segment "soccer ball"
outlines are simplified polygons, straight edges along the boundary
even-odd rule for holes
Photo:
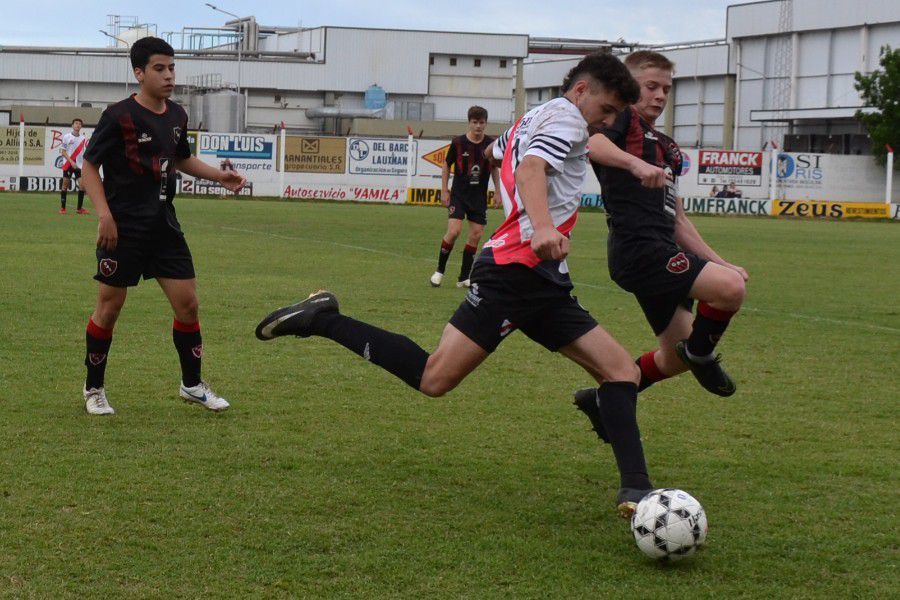
[[[644,497],[638,504],[632,517],[631,526],[634,537],[640,550],[652,558],[675,561],[694,554],[697,548],[705,542],[708,529],[707,517],[703,508],[697,500],[682,490],[668,488],[655,490]]]

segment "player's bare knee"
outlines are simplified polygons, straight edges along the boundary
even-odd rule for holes
[[[722,308],[733,311],[737,311],[741,306],[746,296],[746,287],[743,278],[735,272],[734,275],[729,277],[719,290],[719,302],[722,306]]]
[[[640,380],[640,370],[634,362],[630,360],[618,361],[614,365],[610,365],[605,371],[603,378],[606,381],[631,382],[637,384]]]
[[[435,398],[442,397],[456,386],[456,383],[442,377],[434,377],[426,379],[424,376],[419,388],[420,392],[429,397]]]

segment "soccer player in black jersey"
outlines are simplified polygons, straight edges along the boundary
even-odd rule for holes
[[[461,233],[463,219],[469,219],[469,227],[457,287],[468,287],[475,254],[486,224],[487,198],[489,178],[494,178],[495,198],[499,198],[499,174],[484,151],[495,138],[484,134],[488,116],[487,110],[479,106],[471,106],[468,111],[468,128],[466,134],[453,138],[442,169],[441,201],[448,209],[448,228],[442,239],[437,269],[430,278],[432,286],[437,287],[441,285],[449,256],[457,239]],[[453,171],[452,191],[448,186],[451,168]]]
[[[173,204],[176,169],[195,177],[217,181],[230,190],[239,191],[246,180],[234,171],[221,171],[191,156],[186,135],[187,115],[179,105],[169,100],[175,85],[174,52],[171,46],[159,38],[147,37],[133,43],[130,53],[134,74],[140,85],[138,93],[107,108],[102,115],[85,153],[82,181],[99,218],[96,255],[99,290],[96,306],[87,326],[85,364],[88,370],[83,392],[87,413],[98,415],[115,414],[105,394],[104,375],[114,327],[125,301],[128,287],[137,285],[140,279],[156,279],[174,310],[173,339],[180,360],[182,375],[179,394],[186,402],[198,404],[216,412],[228,409],[229,403],[213,392],[200,376],[203,350],[198,313],[198,302],[192,257],[176,216]],[[105,174],[102,183],[99,173],[101,165]]]
[[[683,160],[679,147],[672,139],[655,129],[655,122],[664,110],[672,84],[673,64],[663,55],[650,51],[637,51],[624,60],[642,89],[640,100],[621,114],[612,125],[591,137],[589,155],[602,188],[609,230],[608,261],[610,276],[619,286],[635,295],[659,342],[659,349],[644,354],[636,361],[641,370],[640,390],[690,369],[700,384],[709,391],[720,396],[729,396],[735,392],[735,384],[722,368],[714,350],[734,314],[738,311],[745,297],[746,270],[723,259],[704,240],[685,214],[677,186]],[[588,414],[597,432],[602,436],[603,425],[593,403],[593,389],[576,392],[576,405]],[[691,312],[694,298],[699,301],[696,317]]]

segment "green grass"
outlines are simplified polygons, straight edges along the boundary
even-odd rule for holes
[[[421,397],[379,369],[325,339],[255,341],[253,327],[269,311],[324,285],[336,292],[346,313],[409,335],[430,350],[462,296],[453,286],[433,290],[428,283],[445,223],[442,211],[433,208],[184,199],[177,205],[197,266],[205,349],[204,375],[234,406],[219,416],[177,401],[178,366],[171,340],[171,311],[154,281],[132,289],[115,333],[106,386],[117,417],[88,418],[81,402],[85,325],[95,300],[95,217],[57,216],[55,196],[4,194],[0,226],[0,309],[0,595],[15,597],[272,597],[585,598],[886,597],[896,594],[898,547],[898,364],[900,360],[900,226],[890,223],[697,218],[698,227],[715,248],[751,273],[747,307],[734,322],[721,347],[740,392],[727,401],[704,393],[688,375],[659,385],[642,396],[639,413],[651,474],[658,485],[683,487],[702,501],[710,518],[708,546],[692,560],[667,568],[642,557],[612,506],[617,483],[614,461],[570,403],[570,392],[590,382],[580,369],[516,334],[451,395],[438,400]],[[577,227],[570,263],[581,302],[634,354],[653,348],[654,339],[635,302],[611,284],[606,273],[604,216],[587,212]],[[447,273],[459,267],[457,251]]]

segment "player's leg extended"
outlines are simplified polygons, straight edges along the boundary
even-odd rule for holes
[[[620,489],[616,499],[621,516],[630,516],[639,500],[652,489],[645,460],[636,416],[637,384],[639,377],[639,370],[626,350],[609,334],[598,326],[559,351],[581,366],[593,376],[600,386],[596,391],[596,402],[605,437],[612,446],[620,474]]]
[[[62,179],[60,197],[60,213],[63,214],[66,212],[67,192],[70,185],[70,178],[64,176]]]
[[[728,326],[733,315],[740,309],[746,294],[744,279],[736,271],[714,263],[707,263],[694,283],[691,290],[691,296],[699,301],[697,312],[690,335],[684,341],[676,343],[676,350],[682,360],[686,363],[702,386],[710,392],[723,396],[731,396],[735,390],[735,384],[723,369],[713,354],[715,348]]]
[[[456,240],[459,236],[462,228],[462,222],[461,218],[450,217],[448,220],[447,230],[442,239],[439,255],[437,269],[430,279],[432,286],[437,287],[441,285],[447,262],[451,253]],[[450,210],[454,209],[455,205],[451,203]]]
[[[436,352],[431,355],[407,337],[371,325],[340,313],[336,297],[328,291],[320,291],[312,294],[305,300],[272,312],[259,323],[256,329],[256,337],[262,341],[290,335],[301,337],[318,336],[331,339],[365,359],[381,367],[414,388],[429,396],[440,396],[452,389],[487,357],[487,353],[451,325],[446,327]]]
[[[127,297],[127,288],[111,286],[103,283],[99,283],[97,302],[86,329],[86,347],[85,364],[87,372],[84,387],[84,393],[86,410],[91,414],[104,415],[115,413],[107,401],[104,389],[105,370],[108,362],[108,354],[111,346],[113,329]]]
[[[479,243],[484,231],[484,224],[469,220],[468,233],[466,245],[464,249],[460,273],[457,286],[460,287],[468,287],[472,267]]]

